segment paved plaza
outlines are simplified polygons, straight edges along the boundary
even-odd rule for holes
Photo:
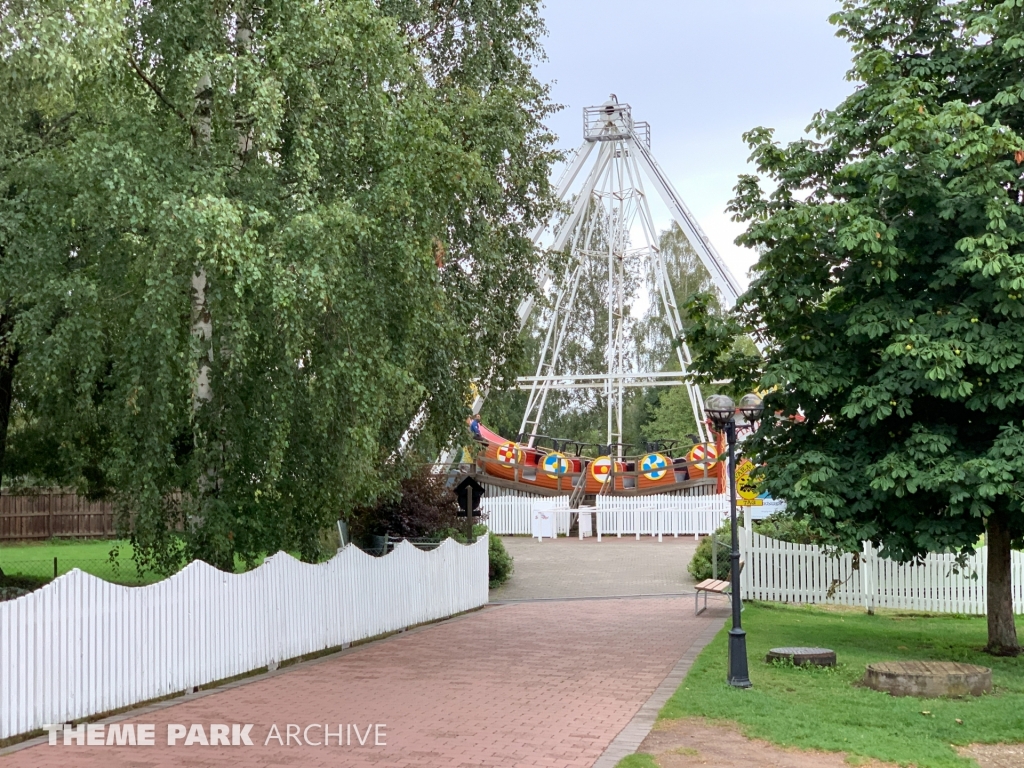
[[[673,690],[687,663],[723,624],[727,611],[724,603],[694,618],[691,597],[665,596],[580,600],[535,600],[498,605],[246,681],[196,694],[122,716],[120,723],[155,724],[155,746],[51,746],[43,742],[0,757],[0,768],[158,768],[164,766],[371,766],[441,768],[493,766],[610,766],[641,742],[661,701]],[[535,571],[572,577],[588,571],[588,590],[614,591],[617,582],[606,573],[632,574],[632,580],[618,581],[620,589],[684,589],[685,559],[693,543],[607,542],[534,542],[512,541],[519,577],[507,588],[509,595],[541,597],[539,583],[553,583]],[[208,735],[211,724],[253,724],[250,746],[167,745],[168,724],[203,724]],[[295,725],[312,741],[322,741],[322,724],[357,727],[364,735],[368,726],[382,724],[383,744],[375,747],[371,736],[362,747],[349,731],[344,745],[315,746],[305,743]],[[267,738],[274,724],[284,740],[291,724],[297,737],[289,745]],[[682,564],[660,582],[654,570],[678,557]],[[550,592],[570,590],[557,580]],[[556,562],[564,553],[567,564],[561,572]]]
[[[503,537],[504,544],[514,558],[515,570],[509,581],[500,588],[491,591],[491,600],[510,600],[628,595],[692,593],[695,582],[686,570],[697,544],[692,536],[666,537],[659,543],[656,537],[642,536],[638,541],[632,536],[604,536],[599,544],[594,537],[581,540],[565,537],[540,541],[527,537]]]

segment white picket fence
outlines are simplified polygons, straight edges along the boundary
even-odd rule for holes
[[[744,565],[741,575],[741,592],[744,599],[801,603],[827,603],[862,606],[866,609],[883,608],[982,615],[986,613],[986,548],[982,548],[968,560],[966,569],[956,569],[954,556],[950,554],[930,554],[922,564],[900,563],[880,557],[872,545],[865,543],[856,569],[852,553],[832,558],[819,547],[778,541],[742,528],[741,546]],[[1024,613],[1024,553],[1014,551],[1011,555],[1015,613]]]
[[[568,507],[568,496],[550,497],[501,496],[481,499],[481,507],[487,516],[484,523],[492,533],[503,535],[532,535],[533,507],[535,503],[554,504],[556,527],[558,535],[568,535],[570,527],[570,511]]]
[[[76,569],[29,595],[0,604],[0,740],[36,730],[50,723],[64,723],[184,691],[290,659],[476,608],[488,602],[488,544],[486,536],[470,547],[449,540],[427,553],[404,541],[385,557],[373,558],[351,545],[323,565],[305,564],[282,552],[244,574],[228,574],[196,561],[177,574],[154,585],[132,588],[111,584]]]
[[[700,496],[680,496],[596,497],[597,519],[601,534],[619,536],[624,534],[657,536],[708,535],[714,532],[723,522],[729,513],[729,497],[723,494]]]
[[[725,494],[698,496],[679,496],[657,495],[638,497],[597,497],[596,508],[583,507],[581,511],[596,511],[598,531],[602,536],[681,535],[708,535],[720,526],[729,513],[729,499]],[[568,497],[505,497],[482,498],[481,505],[487,516],[485,523],[491,532],[502,535],[530,535],[532,531],[533,508],[535,504],[555,504],[556,526],[559,535],[568,535],[573,511],[568,510]]]

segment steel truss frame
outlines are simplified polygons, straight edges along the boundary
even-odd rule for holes
[[[570,259],[558,277],[546,265],[541,271],[537,293],[522,302],[518,310],[519,325],[524,328],[536,307],[536,295],[554,295],[542,325],[544,338],[535,376],[519,377],[516,387],[530,392],[520,431],[534,446],[550,391],[572,389],[601,389],[607,397],[607,444],[621,444],[624,392],[631,387],[686,386],[701,440],[709,440],[700,390],[688,374],[691,358],[664,254],[660,250],[643,178],[647,178],[709,273],[726,307],[732,307],[740,293],[740,285],[654,158],[650,148],[650,125],[632,120],[631,105],[612,100],[584,110],[584,140],[563,173],[556,187],[557,198],[564,202],[593,155],[597,155],[565,219],[540,225],[531,236],[535,247],[544,255],[562,254],[569,245]],[[680,340],[675,348],[680,371],[631,371],[625,369],[625,259],[639,255],[647,260],[648,273],[653,279],[654,301],[660,302],[670,338]],[[584,259],[607,259],[608,344],[605,353],[607,373],[578,375],[557,370],[578,292]],[[646,244],[632,248],[630,231],[638,220]],[[607,246],[599,254],[591,247],[598,222]],[[480,412],[487,392],[479,393],[471,409],[474,415]]]
[[[520,431],[531,447],[539,431],[549,393],[557,389],[601,389],[607,401],[607,443],[621,446],[624,396],[627,388],[641,386],[686,386],[701,440],[708,440],[700,390],[687,374],[691,359],[664,254],[660,250],[644,180],[645,176],[669,210],[708,272],[727,306],[734,304],[741,288],[650,152],[650,126],[633,121],[630,106],[613,100],[599,106],[584,109],[584,141],[558,184],[557,193],[563,201],[597,145],[597,158],[577,195],[569,215],[555,225],[540,228],[533,234],[536,247],[550,230],[551,242],[543,250],[548,254],[562,253],[569,246],[569,264],[557,281],[547,270],[541,281],[541,293],[555,289],[553,301],[544,318],[544,338],[535,376],[520,377],[517,386],[530,392]],[[625,330],[626,259],[638,255],[645,257],[655,296],[650,297],[661,305],[670,338],[680,340],[675,346],[680,372],[626,371]],[[607,258],[608,341],[605,352],[606,374],[576,375],[559,370],[561,351],[572,317],[585,259]],[[535,306],[532,297],[521,304],[518,318],[525,326]],[[638,221],[646,244],[638,248],[631,246],[630,231]],[[599,224],[600,238],[594,238]]]

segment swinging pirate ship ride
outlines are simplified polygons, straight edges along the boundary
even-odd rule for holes
[[[602,106],[584,108],[584,141],[565,169],[555,192],[561,201],[571,201],[570,213],[558,222],[542,225],[533,235],[534,246],[548,262],[561,255],[559,275],[547,266],[541,276],[539,293],[551,300],[537,323],[543,340],[535,375],[518,378],[517,387],[529,392],[519,433],[513,441],[488,429],[478,418],[484,395],[477,395],[468,425],[479,450],[462,452],[462,471],[472,471],[490,495],[569,496],[573,509],[599,495],[636,496],[655,494],[700,495],[725,491],[722,437],[710,429],[699,388],[688,375],[690,357],[665,255],[660,249],[644,178],[660,197],[708,273],[725,306],[734,305],[740,287],[650,152],[650,125],[633,120],[630,106],[613,97]],[[579,375],[565,370],[561,356],[585,268],[596,258],[607,272],[608,335],[604,373]],[[687,390],[698,434],[636,446],[623,443],[623,403],[629,387],[684,386]],[[651,302],[657,302],[677,357],[678,371],[639,371],[626,351],[627,259],[646,263]],[[600,389],[607,406],[607,441],[602,445],[539,434],[545,406],[553,390]],[[534,296],[519,306],[519,324],[524,328],[535,310]],[[632,233],[642,231],[643,245],[634,247]],[[458,454],[452,451],[443,461],[452,466]]]

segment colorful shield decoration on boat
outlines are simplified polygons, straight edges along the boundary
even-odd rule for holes
[[[644,476],[648,479],[654,481],[660,480],[669,472],[670,462],[665,456],[659,453],[651,453],[644,456],[641,460],[641,470]]]
[[[599,483],[604,484],[609,478],[612,466],[612,460],[610,456],[602,456],[595,459],[590,466],[590,471],[593,478]]]
[[[510,464],[523,462],[523,452],[516,444],[509,441],[504,443],[497,448],[496,455],[497,460],[503,463]]]
[[[563,454],[559,452],[552,452],[545,455],[541,463],[543,471],[550,477],[555,479],[569,472],[571,465],[569,459]]]
[[[716,462],[718,455],[718,451],[713,443],[694,445],[687,455],[688,460],[694,462],[693,468],[699,471],[705,471],[711,467]]]

